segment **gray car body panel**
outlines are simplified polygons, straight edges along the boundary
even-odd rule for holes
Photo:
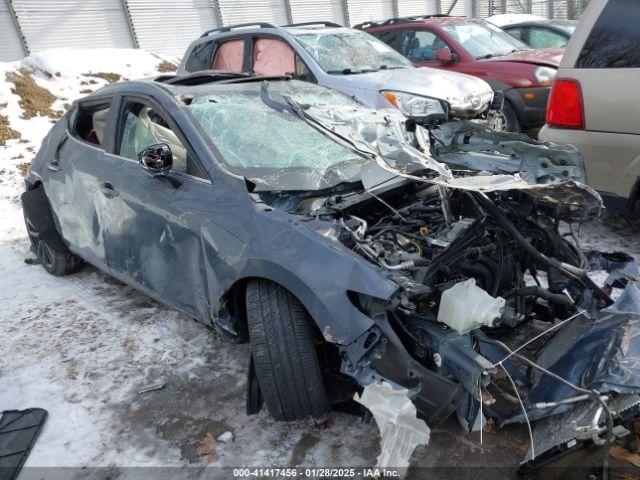
[[[449,102],[453,110],[465,111],[460,105],[465,99],[476,95],[485,99],[480,107],[476,109],[478,113],[484,112],[493,98],[493,89],[483,80],[469,75],[424,67],[387,70],[351,75],[343,75],[327,74],[295,38],[295,33],[349,32],[354,30],[346,28],[303,29],[299,28],[261,28],[247,27],[232,30],[228,32],[213,34],[199,38],[192,42],[187,49],[178,70],[178,74],[192,73],[185,69],[187,61],[195,48],[205,43],[222,41],[243,36],[267,36],[279,38],[291,46],[304,62],[314,76],[318,84],[331,88],[356,98],[367,106],[375,108],[383,108],[391,106],[380,94],[380,90],[395,90],[445,100]]]

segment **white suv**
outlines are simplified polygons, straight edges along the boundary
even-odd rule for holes
[[[463,74],[416,66],[408,59],[381,41],[362,31],[324,22],[317,22],[309,24],[296,24],[280,27],[265,23],[228,26],[208,31],[188,47],[178,71],[181,74],[213,69],[260,75],[291,75],[295,78],[325,86],[354,97],[371,108],[397,107],[409,117],[426,117],[448,108],[452,117],[460,119],[501,118],[500,114],[490,112],[494,94],[488,83],[478,78]],[[442,106],[443,99],[448,106]]]

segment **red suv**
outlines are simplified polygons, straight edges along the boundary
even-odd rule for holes
[[[505,95],[504,111],[507,130],[514,131],[537,129],[544,124],[547,101],[551,85],[563,54],[563,49],[532,49],[499,28],[483,20],[464,17],[434,16],[423,16],[392,19],[380,22],[367,22],[357,26],[383,41],[420,66],[446,69],[477,76],[489,83],[495,91],[502,90]]]

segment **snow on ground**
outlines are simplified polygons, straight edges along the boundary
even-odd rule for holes
[[[152,300],[89,266],[73,276],[52,277],[40,267],[23,263],[29,247],[23,225],[19,197],[23,189],[23,173],[52,123],[48,116],[27,117],[14,83],[7,81],[7,74],[26,73],[56,98],[50,107],[52,115],[83,94],[118,78],[135,78],[155,75],[162,59],[138,50],[61,50],[36,54],[20,62],[0,64],[0,114],[21,137],[0,141],[0,332],[0,410],[39,407],[49,410],[49,419],[28,460],[28,467],[75,467],[98,466],[118,469],[127,466],[290,466],[373,465],[379,452],[377,427],[349,415],[334,413],[323,428],[305,423],[275,423],[265,412],[249,417],[244,414],[248,346],[231,343],[179,313]],[[516,447],[527,441],[522,428],[514,427],[495,433],[485,433],[482,446],[477,435],[466,435],[453,420],[433,430],[429,447],[419,447],[413,455],[413,466],[493,465],[514,468],[524,453]],[[639,219],[629,220],[614,218],[586,226],[581,238],[585,247],[607,250],[624,250],[640,258]],[[138,393],[144,386],[165,383],[164,389]],[[230,431],[233,441],[215,440]],[[0,135],[10,136],[0,120]],[[208,478],[226,475],[207,472]],[[36,93],[47,100],[45,91]]]

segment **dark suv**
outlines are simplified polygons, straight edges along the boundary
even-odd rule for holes
[[[477,76],[489,83],[495,91],[503,90],[506,100],[504,110],[508,131],[536,129],[544,125],[547,100],[551,85],[563,53],[562,49],[534,50],[497,27],[483,20],[463,17],[435,16],[422,16],[392,19],[381,22],[367,22],[357,26],[388,44],[418,65],[444,69]]]

